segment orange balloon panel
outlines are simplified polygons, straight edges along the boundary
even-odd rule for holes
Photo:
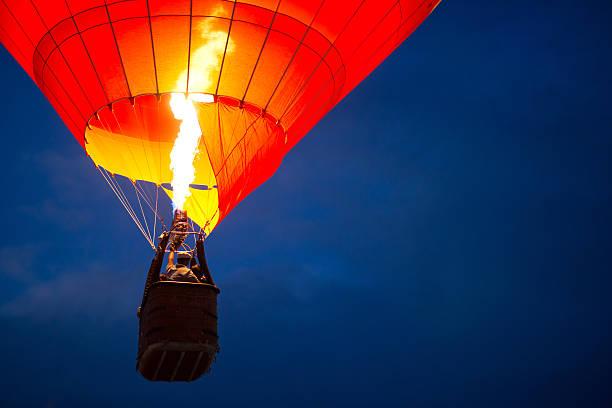
[[[187,204],[191,218],[210,230],[244,198],[274,173],[285,155],[315,124],[400,44],[436,8],[438,0],[99,0],[1,0],[0,5],[0,40],[41,88],[71,131],[97,165],[135,180],[145,180],[160,184],[171,182],[170,154],[180,123],[173,116],[169,105],[170,93],[209,94],[214,102],[195,104],[203,135],[195,161],[196,175],[195,184],[209,187],[193,190]]]

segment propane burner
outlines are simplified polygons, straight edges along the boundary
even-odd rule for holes
[[[187,212],[183,210],[175,210],[171,228],[171,247],[176,250],[182,245],[189,231],[190,227],[188,221]]]

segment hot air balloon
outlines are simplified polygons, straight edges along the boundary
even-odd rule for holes
[[[183,248],[189,235],[195,238],[185,252],[196,251],[196,236],[207,237],[238,203],[276,172],[285,154],[328,112],[394,50],[432,12],[440,0],[4,0],[0,0],[0,40],[41,89],[118,198],[156,253],[151,270],[160,266],[167,247],[154,243],[159,231],[169,232],[159,241]],[[163,310],[164,302],[177,301],[177,289],[186,294],[188,286],[194,291],[185,296],[201,316],[214,316],[214,324],[196,325],[198,333],[176,340],[176,349],[158,349],[145,377],[158,380],[192,380],[208,369],[216,342],[216,286],[194,286],[157,282],[157,274],[149,274],[140,313],[142,337],[143,314],[150,321],[152,310]],[[166,223],[162,214],[168,213],[171,199],[180,222]],[[200,343],[211,345],[205,350],[192,345]],[[152,344],[140,345],[151,350]]]

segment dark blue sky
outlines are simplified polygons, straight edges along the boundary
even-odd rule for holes
[[[220,288],[220,355],[211,375],[191,384],[148,383],[135,372],[138,306],[151,253],[112,193],[41,93],[5,50],[0,48],[0,113],[3,241],[0,246],[0,406],[99,407],[115,406],[308,407],[612,407],[609,373],[612,368],[611,167],[612,148],[610,6],[604,1],[446,1],[411,37],[290,152],[276,175],[235,209],[208,241],[209,262]]]

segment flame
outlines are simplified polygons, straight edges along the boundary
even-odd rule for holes
[[[173,202],[175,210],[183,210],[186,201],[190,194],[189,186],[195,179],[195,173],[194,160],[197,156],[199,143],[202,133],[195,107],[193,102],[206,103],[214,102],[214,97],[209,94],[172,94],[170,104],[174,117],[181,122],[179,132],[170,155],[170,168],[173,173],[173,179],[171,183],[173,190]],[[189,76],[188,90],[205,91],[209,89],[217,78],[224,52],[231,52],[233,48],[233,43],[227,39],[227,32],[212,29],[210,21],[206,21],[198,27],[205,42],[191,54],[190,69],[182,72],[177,81],[177,89],[184,87]]]
[[[175,118],[181,121],[179,132],[170,155],[171,162],[170,167],[173,173],[173,179],[171,184],[174,192],[173,199],[175,210],[183,210],[185,202],[190,195],[189,185],[195,180],[195,170],[193,162],[198,150],[199,141],[202,133],[195,108],[190,98],[182,94],[172,94],[170,101],[170,105]]]

